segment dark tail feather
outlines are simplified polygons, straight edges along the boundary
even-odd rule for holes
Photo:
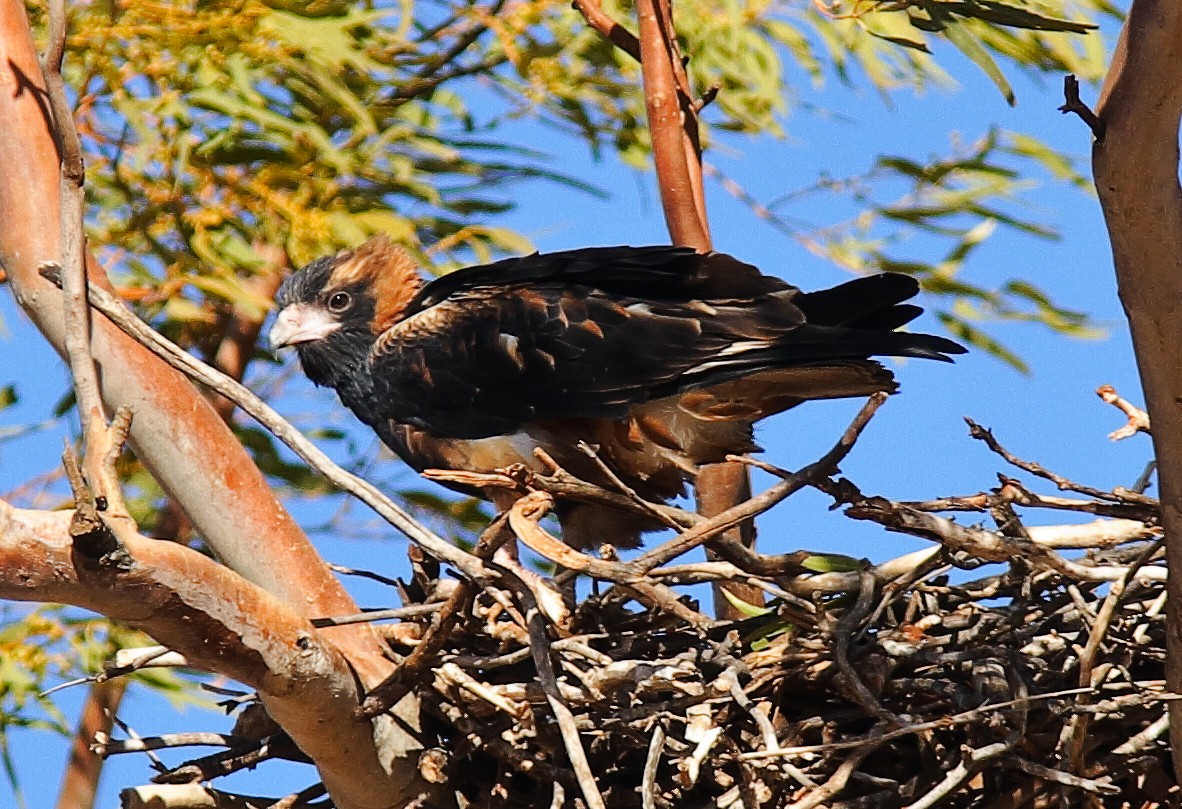
[[[935,335],[875,329],[815,326],[811,323],[792,332],[788,340],[772,349],[785,358],[791,357],[794,362],[808,362],[857,359],[878,356],[913,357],[951,362],[951,355],[965,354],[967,349],[952,340]]]
[[[897,273],[884,273],[852,280],[832,288],[799,295],[793,302],[805,313],[808,322],[823,326],[845,326],[865,328],[894,328],[908,321],[899,319],[908,313],[914,318],[921,310],[913,306],[902,307],[896,306],[915,296],[919,290],[919,284],[913,277]]]

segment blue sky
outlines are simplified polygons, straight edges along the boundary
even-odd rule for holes
[[[1090,312],[1109,333],[1103,340],[1069,340],[1032,325],[994,325],[995,333],[1030,362],[1031,374],[1025,377],[978,351],[951,365],[916,361],[894,366],[903,391],[886,404],[841,469],[866,492],[904,500],[973,493],[995,484],[1001,461],[967,436],[964,415],[990,427],[1011,450],[1068,476],[1104,489],[1133,482],[1151,453],[1144,436],[1113,444],[1105,436],[1123,422],[1118,412],[1100,402],[1092,390],[1108,382],[1133,401],[1140,401],[1136,370],[1116,290],[1102,216],[1094,197],[1048,180],[1027,196],[1041,218],[1054,224],[1064,237],[1055,243],[1000,231],[973,255],[964,273],[982,285],[1025,277],[1048,291],[1060,304]],[[957,88],[894,96],[889,106],[877,94],[838,87],[803,94],[808,101],[842,112],[844,118],[795,114],[788,120],[788,140],[725,141],[740,153],[708,156],[757,198],[766,201],[812,181],[822,169],[837,177],[865,170],[882,151],[921,158],[947,153],[950,131],[972,141],[993,126],[1034,135],[1079,159],[1085,171],[1091,136],[1082,124],[1055,111],[1062,98],[1058,79],[1012,75],[1019,105],[1010,109],[990,82],[957,53],[942,53],[942,63],[962,84]],[[561,169],[613,192],[603,201],[537,182],[515,190],[518,209],[496,223],[522,231],[543,251],[590,245],[659,243],[668,241],[653,180],[607,159],[594,163],[584,147],[526,121],[513,125],[517,136],[556,155]],[[807,548],[883,560],[924,544],[827,511],[827,498],[805,491],[760,520],[761,548],[773,552]],[[714,183],[707,190],[716,246],[808,290],[840,282],[846,275],[757,219]],[[10,295],[0,290],[0,386],[17,380],[22,402],[0,413],[0,429],[44,419],[65,388],[66,368],[17,311]],[[759,431],[767,461],[795,469],[827,450],[859,405],[857,401],[806,405],[772,420]],[[64,740],[26,731],[11,736],[29,807],[51,807],[66,750]],[[0,493],[57,464],[62,432],[60,426],[19,439],[0,441]],[[398,575],[404,553],[392,531],[378,531],[369,539],[316,537],[323,554],[332,561]],[[218,715],[192,709],[179,717],[159,698],[141,691],[131,695],[121,714],[142,734],[203,728],[225,730],[230,723]],[[340,417],[334,395],[298,383],[283,404],[307,427]],[[307,784],[308,770],[269,764],[261,773],[225,783],[224,788],[278,793]],[[99,806],[115,806],[118,787],[144,782],[151,776],[143,757],[124,757],[109,764]],[[358,585],[358,601],[367,606],[391,605],[395,597],[376,586]],[[388,459],[378,467],[381,478],[410,479]],[[74,710],[84,691],[76,688],[62,697],[66,711]],[[298,514],[312,523],[324,519],[324,513],[296,504]],[[833,214],[821,201],[808,215],[819,222]],[[8,784],[0,777],[0,806],[13,804]],[[926,315],[915,328],[939,332],[939,325]]]

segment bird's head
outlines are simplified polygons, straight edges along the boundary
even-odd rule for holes
[[[305,372],[316,384],[339,388],[343,380],[354,376],[377,337],[400,319],[423,284],[411,259],[382,235],[371,239],[359,247],[315,260],[285,279],[276,296],[278,314],[268,336],[272,350],[295,347]]]

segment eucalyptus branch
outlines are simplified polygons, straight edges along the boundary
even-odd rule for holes
[[[693,108],[694,98],[689,94],[671,19],[672,10],[668,0],[637,0],[642,71],[646,108],[663,210],[673,243],[691,246],[701,252],[711,250],[712,244],[705,209],[696,113]]]

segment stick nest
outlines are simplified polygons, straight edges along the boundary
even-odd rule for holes
[[[1075,483],[1008,452],[988,431],[970,421],[970,432],[1019,472],[988,491],[922,502],[901,502],[865,494],[836,471],[882,400],[875,397],[826,456],[796,473],[762,465],[781,479],[768,490],[712,519],[639,500],[624,488],[605,492],[553,467],[545,476],[510,470],[463,483],[517,490],[517,504],[490,524],[471,552],[472,567],[493,572],[485,581],[450,577],[437,560],[411,545],[414,576],[401,584],[403,622],[384,628],[399,666],[392,678],[370,693],[360,712],[377,716],[413,690],[421,701],[425,726],[420,772],[464,806],[481,807],[989,807],[1166,806],[1177,802],[1166,727],[1164,562],[1157,501],[1144,494],[1149,474],[1130,489],[1101,490]],[[753,552],[724,532],[807,486],[827,492],[848,516],[931,541],[929,549],[879,564],[802,552],[773,556]],[[562,545],[538,521],[563,496],[606,503],[675,525],[674,537],[626,562],[606,548],[593,556]],[[684,588],[708,583],[762,593],[766,605],[732,601],[741,618],[709,618]],[[155,780],[207,779],[239,768],[241,750],[188,762]],[[539,574],[507,551],[520,543],[553,565]],[[1047,527],[1028,517],[1065,512],[1072,521]],[[683,556],[708,543],[712,561],[689,562]],[[1053,484],[1056,494],[1038,494],[1030,483]]]
[[[417,688],[437,727],[439,772],[472,806],[588,805],[589,777],[605,806],[845,806],[872,807],[1161,806],[1176,798],[1166,729],[1164,571],[1156,502],[1137,489],[1102,491],[1075,483],[1008,453],[988,431],[970,422],[970,433],[1027,476],[1049,481],[1072,496],[1038,495],[1019,480],[999,474],[1000,486],[986,493],[908,504],[867,495],[833,475],[864,422],[856,422],[828,456],[800,474],[774,470],[786,484],[801,481],[831,494],[848,515],[934,541],[933,549],[876,566],[863,563],[843,572],[812,573],[819,564],[841,564],[832,557],[743,555],[713,534],[712,547],[726,561],[679,565],[659,548],[641,557],[663,561],[635,579],[609,561],[595,570],[607,591],[585,598],[573,612],[532,623],[551,581],[523,574],[508,588],[486,587],[468,601],[439,646],[428,687]],[[697,604],[682,595],[680,616],[663,599],[679,584],[722,580],[756,585],[776,597],[738,621],[703,620]],[[586,572],[592,563],[538,541],[537,510],[527,503],[548,487],[536,479],[509,518],[517,538],[553,560]],[[1027,528],[1023,515],[1038,510],[1089,514],[1091,522]],[[989,516],[994,527],[973,526],[940,514],[961,510]],[[556,720],[555,703],[569,710],[577,735]],[[439,619],[421,624],[427,644],[441,628]]]

